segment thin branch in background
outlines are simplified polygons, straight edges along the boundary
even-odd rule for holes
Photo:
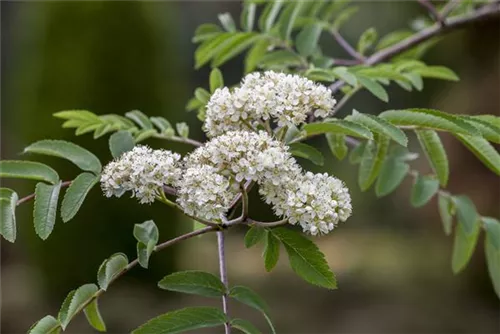
[[[246,219],[248,220],[246,222],[250,225],[254,225],[262,227],[274,227],[283,225],[288,223],[288,218],[286,218],[281,220],[272,222],[263,222],[250,219]]]
[[[221,281],[225,287],[225,292],[222,298],[223,311],[226,316],[228,316],[228,285],[227,272],[225,260],[225,240],[224,231],[217,231],[218,250],[220,275]],[[230,334],[231,328],[229,322],[224,323],[225,329],[225,334]]]
[[[337,30],[333,29],[330,32],[335,39],[339,44],[347,53],[360,62],[364,62],[365,58],[352,47],[342,36]]]
[[[432,3],[428,0],[418,0],[418,1],[421,5],[427,9],[436,22],[438,22],[441,26],[445,26],[445,22],[444,17],[440,14]]]
[[[362,62],[361,60],[353,59],[339,59],[335,58],[333,59],[333,63],[334,65],[347,66],[352,66],[362,64]]]

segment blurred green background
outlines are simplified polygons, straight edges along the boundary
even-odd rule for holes
[[[106,137],[95,141],[89,135],[74,137],[72,131],[61,129],[61,122],[50,115],[64,109],[87,109],[97,113],[123,113],[136,108],[151,116],[163,116],[174,122],[187,121],[194,139],[204,140],[196,115],[184,112],[184,106],[197,86],[207,87],[209,68],[194,71],[191,37],[198,24],[216,21],[217,13],[229,11],[239,18],[240,2],[147,2],[12,2],[1,2],[1,94],[1,159],[20,159],[23,148],[32,142],[45,138],[59,138],[73,141],[97,153],[103,162],[110,160]],[[408,203],[410,179],[392,196],[377,201],[372,190],[362,194],[357,188],[356,171],[347,163],[328,158],[323,169],[304,164],[306,168],[316,171],[326,170],[345,180],[352,190],[354,216],[330,235],[317,239],[339,281],[339,290],[329,291],[310,286],[296,277],[289,268],[284,256],[271,274],[265,272],[258,247],[246,250],[242,244],[243,230],[232,230],[228,239],[229,282],[248,285],[266,297],[280,333],[500,333],[500,307],[489,281],[480,244],[466,272],[452,276],[450,265],[452,238],[446,238],[442,232],[435,201],[421,209],[412,209]],[[15,244],[1,243],[1,333],[23,333],[35,321],[47,314],[55,314],[68,291],[84,283],[94,282],[97,269],[103,259],[120,250],[135,258],[135,242],[132,234],[133,224],[153,218],[160,229],[160,239],[165,240],[190,228],[188,220],[160,204],[140,205],[133,199],[105,199],[96,186],[75,219],[64,225],[60,220],[49,239],[44,243],[35,235],[32,225],[32,203],[18,207],[18,239]],[[474,26],[446,37],[423,58],[429,64],[450,66],[463,79],[458,83],[427,80],[423,92],[409,93],[391,85],[390,90],[391,102],[386,104],[365,93],[358,94],[346,107],[341,116],[353,109],[376,114],[387,109],[409,107],[431,107],[458,114],[499,114],[500,70],[499,66],[500,24],[498,20]],[[99,301],[110,333],[124,333],[156,315],[189,305],[218,305],[220,300],[207,300],[165,292],[156,288],[158,279],[176,269],[200,269],[217,273],[215,236],[207,235],[184,243],[153,257],[150,270],[135,269],[117,282]],[[498,179],[451,137],[443,136],[452,168],[449,190],[470,195],[483,215],[499,216],[500,190]],[[361,10],[343,29],[344,36],[353,43],[367,27],[376,26],[380,35],[408,25],[410,18],[426,13],[418,4],[407,2],[360,2]],[[232,302],[231,313],[252,320],[266,333],[266,326],[259,313]],[[243,63],[239,57],[222,68],[227,84],[235,84],[241,76]],[[43,160],[55,168],[66,181],[77,175],[77,169],[68,162],[48,158]],[[34,190],[34,182],[4,180],[4,186],[14,187],[22,197]],[[68,329],[68,333],[93,333],[81,314]],[[323,36],[322,45],[331,55],[346,56],[329,36]],[[149,145],[186,153],[191,147],[151,140]],[[424,158],[414,162],[414,167],[424,172],[431,171]],[[259,205],[259,218],[266,219],[271,210]],[[327,152],[323,139],[317,142]]]

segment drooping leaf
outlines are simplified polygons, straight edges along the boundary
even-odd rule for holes
[[[53,184],[59,183],[59,177],[56,171],[50,167],[44,164],[36,162],[28,161],[17,161],[5,160],[0,162],[0,178],[14,178],[29,179],[47,182]]]
[[[176,272],[166,276],[157,285],[162,289],[179,292],[199,295],[207,297],[219,297],[225,294],[226,289],[220,279],[212,274],[207,272],[192,270],[188,271]]]
[[[60,314],[64,316],[58,320],[60,320],[62,329],[65,330],[67,326],[70,322],[73,317],[93,298],[98,289],[95,284],[86,284],[71,292],[66,299],[61,309]],[[66,308],[63,310],[64,306]],[[66,302],[69,300],[69,303]]]
[[[356,77],[361,86],[362,86],[368,90],[368,91],[381,100],[385,102],[389,102],[389,97],[384,87],[381,85],[376,81],[372,79],[362,75],[356,75]]]
[[[450,197],[439,193],[438,196],[438,206],[439,212],[443,226],[444,231],[446,235],[451,235],[452,229],[454,204]]]
[[[280,242],[273,233],[267,233],[267,236],[263,255],[265,264],[266,271],[270,272],[276,265],[279,259],[280,251]]]
[[[427,176],[417,175],[411,191],[411,204],[415,207],[420,207],[424,205],[438,192],[439,188],[439,181],[432,176]]]
[[[217,68],[213,68],[210,74],[209,80],[210,88],[211,93],[215,92],[215,90],[224,86],[224,82],[223,77],[221,71]]]
[[[299,33],[296,38],[296,47],[300,55],[306,57],[312,55],[316,48],[322,31],[322,27],[320,23],[312,23],[305,26]]]
[[[24,149],[24,152],[54,156],[65,159],[70,161],[84,171],[89,171],[95,173],[100,173],[102,167],[98,158],[91,152],[73,143],[61,140],[42,140],[32,144]]]
[[[34,225],[37,235],[44,241],[51,233],[55,225],[57,208],[58,201],[61,183],[54,185],[48,185],[44,183],[38,183],[35,189],[34,216]]]
[[[153,125],[149,119],[145,114],[138,110],[135,110],[128,112],[124,115],[128,118],[132,120],[143,129],[146,130],[153,129]]]
[[[76,214],[80,208],[84,201],[87,195],[94,185],[99,181],[100,177],[93,174],[84,172],[77,176],[71,183],[64,196],[61,207],[61,217],[63,222],[67,222],[73,218]]]
[[[352,115],[347,116],[346,119],[347,120],[363,125],[371,131],[378,134],[386,136],[390,138],[399,144],[406,147],[408,140],[406,136],[403,131],[381,118],[373,115],[360,113],[354,109]]]
[[[324,255],[314,243],[301,234],[282,227],[279,227],[272,230],[272,233],[283,243],[288,254],[290,264],[295,273],[309,283],[330,289],[335,289],[337,286],[335,277],[333,273],[330,269]]]
[[[326,136],[327,142],[330,149],[332,153],[338,160],[342,160],[346,157],[348,152],[348,148],[345,142],[345,135],[341,134],[327,133]]]
[[[0,219],[1,217],[0,226],[0,233],[6,240],[10,242],[14,242],[16,238],[16,222],[15,209],[17,205],[18,197],[17,193],[10,189],[6,188],[0,188]]]
[[[500,155],[492,145],[485,139],[481,137],[477,136],[472,136],[466,135],[456,134],[456,137],[487,167],[492,171],[498,175],[500,175]]]
[[[375,188],[376,195],[379,197],[385,196],[389,194],[395,190],[401,183],[410,170],[410,166],[395,155],[391,155],[387,156],[382,165],[377,180]]]
[[[485,250],[486,260],[490,277],[495,291],[498,297],[500,298],[500,223],[497,219],[489,217],[483,217],[482,220],[485,226],[486,233],[485,244]]]
[[[129,131],[122,130],[117,132],[110,136],[109,141],[109,147],[111,154],[113,158],[118,158],[124,153],[129,151],[133,149],[135,145],[134,138]]]
[[[413,70],[414,73],[416,73],[425,78],[432,78],[453,81],[458,81],[459,77],[450,69],[443,66],[428,66],[424,67],[419,67]]]
[[[359,172],[358,183],[362,191],[367,190],[376,180],[388,151],[390,141],[389,138],[390,137],[377,135],[376,138],[376,152],[374,155],[372,152],[372,148],[375,144],[371,141],[367,145],[360,164]]]
[[[309,145],[302,143],[294,143],[290,145],[289,144],[290,152],[291,154],[298,157],[304,158],[309,160],[315,164],[321,166],[324,164],[324,160],[323,156],[321,152],[315,148]]]
[[[473,233],[476,223],[477,225],[478,214],[475,206],[471,199],[467,196],[463,195],[453,196],[452,199],[455,208],[458,221],[464,228],[464,232],[465,231],[467,235]]]
[[[106,291],[110,283],[127,267],[128,263],[128,259],[126,255],[122,253],[115,253],[107,259],[103,261],[101,265],[98,270],[97,278],[99,286],[102,290]]]
[[[60,323],[57,319],[50,315],[48,315],[38,321],[29,329],[28,334],[58,334],[60,331]]]
[[[373,139],[373,136],[370,130],[365,126],[348,120],[334,119],[329,119],[324,122],[320,123],[312,123],[304,125],[303,130],[310,136],[323,133],[342,134],[365,139]]]
[[[228,319],[220,309],[209,307],[189,307],[164,314],[150,320],[133,331],[132,334],[170,334],[186,332],[187,331],[220,326],[224,324]]]
[[[84,312],[87,319],[87,320],[92,327],[98,331],[103,332],[107,331],[106,330],[106,326],[102,317],[99,310],[97,297],[89,305],[84,308]]]
[[[265,302],[259,295],[249,288],[244,286],[235,286],[230,289],[229,293],[229,297],[230,297],[259,311],[263,314],[267,321],[273,333],[275,333],[274,327],[270,319],[269,311],[269,307]]]
[[[476,128],[454,115],[431,109],[424,109],[412,108],[414,109],[394,110],[388,110],[381,113],[379,117],[397,126],[413,126],[441,131],[447,131],[452,133],[456,133],[468,135],[477,135],[479,134]]]
[[[148,268],[149,257],[150,257],[159,239],[159,234],[158,229],[155,223],[151,219],[141,224],[134,224],[134,236],[138,241],[137,247],[138,259],[140,265],[144,268]]]
[[[252,226],[247,232],[245,235],[244,242],[246,248],[249,248],[255,245],[261,241],[266,237],[267,232],[264,228],[256,226]]]
[[[494,122],[475,117],[469,117],[465,116],[461,118],[473,126],[479,131],[480,135],[489,141],[496,143],[500,143],[500,123],[497,127]]]
[[[430,163],[432,168],[436,174],[441,186],[445,187],[447,185],[449,174],[449,168],[448,159],[444,148],[438,134],[433,130],[416,130],[417,137]]]
[[[453,248],[452,261],[452,269],[454,274],[461,272],[467,265],[471,258],[476,246],[479,234],[480,228],[477,219],[473,226],[471,233],[466,233],[464,224],[457,224],[455,231],[455,236]]]
[[[230,323],[231,327],[237,329],[246,334],[261,334],[261,332],[250,322],[246,320],[237,318],[236,319],[232,319]]]

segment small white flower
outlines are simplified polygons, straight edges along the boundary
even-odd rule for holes
[[[106,165],[101,176],[101,187],[107,197],[115,196],[119,197],[127,191],[131,191],[133,197],[137,197],[141,203],[152,203],[160,193],[161,188],[165,185],[176,186],[181,176],[180,155],[166,150],[153,150],[146,146],[137,146],[132,150],[125,153],[119,158]]]

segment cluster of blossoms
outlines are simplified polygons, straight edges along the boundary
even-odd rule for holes
[[[233,130],[254,130],[258,124],[268,120],[274,121],[280,126],[292,124],[299,125],[305,122],[308,115],[313,114],[317,117],[324,118],[331,113],[336,102],[329,91],[325,86],[319,85],[308,79],[295,75],[267,71],[263,73],[251,73],[244,78],[240,86],[231,91],[226,87],[215,91],[207,105],[204,129],[209,136],[214,137]]]
[[[159,194],[164,185],[176,185],[181,178],[180,155],[166,150],[154,150],[146,146],[137,146],[132,150],[125,153],[118,159],[109,163],[104,169],[101,179],[101,186],[104,192],[107,197],[115,196],[119,197],[127,191],[131,191],[133,197],[137,197],[141,203],[152,203]]]
[[[341,221],[345,221],[352,213],[349,193],[342,181],[327,174],[315,174],[303,171],[289,151],[287,146],[267,132],[255,130],[255,125],[263,121],[271,120],[281,126],[291,123],[297,125],[305,121],[307,115],[312,113],[318,117],[326,117],[336,103],[326,88],[301,77],[271,72],[249,74],[245,77],[241,86],[232,92],[225,88],[215,91],[208,105],[205,129],[212,139],[189,154],[182,161],[178,154],[162,150],[153,150],[141,145],[106,166],[101,181],[106,196],[120,196],[128,190],[143,203],[149,203],[161,194],[162,187],[166,185],[174,187],[177,192],[177,203],[187,214],[211,221],[221,221],[246,182],[251,181],[259,184],[259,192],[267,203],[272,205],[276,215],[283,217],[291,224],[299,224],[305,232],[315,235],[328,233]]]

